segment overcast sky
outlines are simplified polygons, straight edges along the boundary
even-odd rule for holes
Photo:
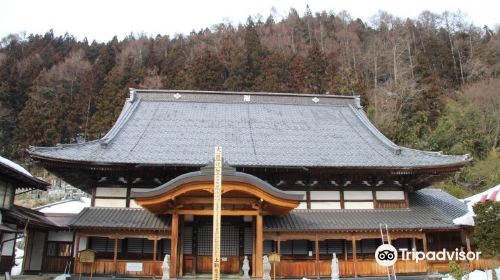
[[[221,22],[244,23],[249,15],[262,15],[265,20],[274,6],[278,17],[285,16],[292,6],[302,15],[308,3],[313,13],[324,10],[336,13],[346,9],[353,18],[360,18],[367,22],[380,9],[401,17],[416,18],[421,11],[428,10],[437,13],[460,10],[467,15],[469,20],[478,26],[488,25],[491,29],[500,23],[500,0],[414,0],[410,1],[400,0],[368,0],[364,1],[352,0],[311,0],[307,1],[251,0],[240,1],[232,0],[202,0],[198,1],[188,0],[123,0],[119,1],[103,0],[0,0],[0,39],[11,33],[18,33],[24,31],[28,34],[33,33],[44,33],[52,28],[57,36],[67,32],[82,40],[86,36],[89,40],[108,41],[115,35],[120,39],[132,32],[137,33],[142,32],[150,35],[163,34],[174,35],[180,33],[186,34],[193,30],[198,30]]]

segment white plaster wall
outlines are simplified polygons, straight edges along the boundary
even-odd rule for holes
[[[88,237],[80,237],[80,240],[78,250],[81,251],[85,249],[87,249],[88,239]],[[78,252],[76,252],[77,248],[76,247],[76,243],[75,241],[74,251],[73,249],[75,258]]]
[[[341,209],[341,203],[339,202],[311,202],[311,209]]]
[[[96,196],[113,197],[126,197],[127,195],[127,189],[125,188],[111,188],[101,187],[97,187],[96,190]]]
[[[141,208],[143,207],[139,205],[139,203],[138,205],[134,199],[130,199],[129,208]]]
[[[15,245],[15,240],[13,240],[3,243],[2,252],[1,252],[3,256],[11,256],[13,251],[14,243]],[[8,240],[14,238],[16,234],[12,233],[4,233],[3,236],[2,241]]]
[[[347,209],[374,209],[374,207],[373,202],[344,202],[344,208]]]
[[[294,209],[307,209],[307,202],[300,202],[299,205]]]
[[[126,207],[126,199],[95,199],[95,207]]]
[[[344,200],[372,200],[373,198],[373,196],[372,191],[344,191]]]
[[[376,191],[376,199],[379,200],[403,200],[405,199],[404,192],[405,191]]]
[[[48,234],[48,241],[57,241],[72,242],[73,240],[73,232],[65,231],[50,231]]]
[[[313,200],[340,200],[340,192],[338,191],[311,191],[310,194],[310,199]]]

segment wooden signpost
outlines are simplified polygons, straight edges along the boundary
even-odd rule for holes
[[[273,266],[273,280],[277,279],[276,278],[276,264],[280,262],[280,255],[276,253],[273,252],[269,257],[269,261]]]
[[[82,266],[80,270],[79,279],[80,280],[81,278],[83,267],[84,264],[90,264],[91,268],[90,273],[90,279],[92,279],[93,273],[94,264],[95,260],[95,253],[94,251],[89,249],[85,249],[85,250],[80,251],[79,256],[79,261],[81,266]]]
[[[215,148],[214,163],[214,193],[213,216],[213,247],[212,264],[213,262],[212,271],[212,280],[220,280],[220,267],[221,263],[220,254],[220,245],[221,223],[221,200],[222,178],[222,147],[218,146]]]

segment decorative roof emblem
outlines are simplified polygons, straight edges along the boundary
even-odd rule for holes
[[[244,95],[243,99],[245,103],[246,102],[250,102],[251,98],[251,96],[249,95]]]
[[[174,95],[174,97],[176,100],[181,98],[181,94],[177,93]]]
[[[318,103],[320,101],[319,98],[315,97],[313,99],[312,97],[312,101],[315,103]]]

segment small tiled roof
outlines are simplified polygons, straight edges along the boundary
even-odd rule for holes
[[[171,217],[170,215],[155,215],[143,209],[137,208],[118,208],[96,207],[89,207],[91,208],[86,208],[76,216],[70,222],[68,226],[75,229],[103,229],[126,230],[143,230],[164,231],[170,229]]]
[[[32,147],[28,151],[32,158],[44,161],[59,161],[90,164],[126,164],[202,166],[212,159],[215,146],[222,145],[225,160],[231,165],[237,167],[323,167],[346,168],[427,168],[456,166],[461,167],[469,161],[468,156],[448,156],[440,153],[422,151],[400,147],[389,140],[372,125],[364,113],[357,97],[321,95],[260,93],[208,92],[161,90],[134,90],[114,126],[102,139],[80,144],[59,145],[55,147]]]
[[[15,184],[16,189],[32,189],[47,190],[47,188],[50,184],[33,176],[23,168],[17,164],[5,158],[0,157],[0,175],[5,176],[11,179]]]
[[[410,208],[406,209],[334,210],[294,210],[283,216],[264,216],[264,231],[371,231],[379,229],[379,224],[387,224],[390,230],[411,230],[456,229],[460,227],[452,223],[454,219],[464,214],[467,210],[464,203],[443,191],[431,189],[426,189],[410,194]],[[103,229],[126,230],[170,230],[171,215],[155,215],[143,209],[131,208],[106,208],[95,207],[86,208],[69,223],[69,228],[80,229]]]
[[[38,211],[17,205],[13,205],[11,209],[6,210],[2,212],[4,222],[8,223],[12,223],[17,225],[19,229],[24,228],[27,224],[28,228],[45,229],[43,230],[52,229],[57,229],[60,227],[44,215],[45,214]]]
[[[267,231],[357,231],[364,230],[369,231],[379,229],[379,224],[387,224],[388,228],[392,230],[408,230],[421,229],[425,230],[434,229],[454,229],[459,227],[453,223],[453,219],[462,215],[467,211],[465,204],[443,191],[430,189],[424,189],[416,192],[410,195],[410,207],[406,209],[382,209],[360,210],[295,210],[284,216],[266,216],[264,220],[264,229]]]

